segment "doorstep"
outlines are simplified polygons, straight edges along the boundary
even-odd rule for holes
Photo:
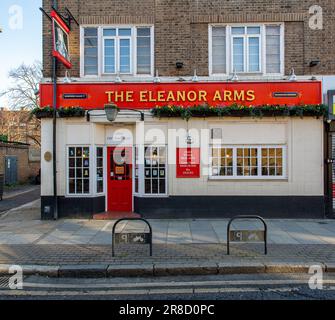
[[[138,214],[133,212],[126,212],[112,211],[108,211],[106,212],[95,214],[93,216],[93,220],[116,220],[126,218],[141,218],[141,215]]]

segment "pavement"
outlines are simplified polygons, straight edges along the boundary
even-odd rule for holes
[[[16,208],[40,198],[40,186],[32,185],[21,185],[23,186],[18,186],[14,188],[8,189],[8,188],[4,190],[3,199],[0,203],[0,215],[12,209]]]
[[[10,210],[0,218],[0,274],[8,274],[10,265],[17,264],[23,266],[24,274],[40,274],[55,277],[73,277],[160,276],[187,274],[283,273],[291,272],[307,273],[311,265],[320,265],[323,270],[329,273],[335,272],[335,220],[267,220],[268,228],[268,255],[264,255],[264,245],[260,243],[234,243],[231,247],[231,253],[228,257],[226,249],[227,220],[221,219],[149,220],[153,230],[153,256],[149,257],[149,245],[115,245],[116,255],[112,257],[112,229],[115,221],[74,220],[40,221],[40,202],[37,200],[15,209]],[[117,232],[145,232],[148,228],[139,222],[124,222],[117,227]],[[233,223],[233,229],[261,229],[262,225],[250,219]]]

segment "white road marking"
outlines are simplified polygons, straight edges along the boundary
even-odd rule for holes
[[[84,289],[111,288],[143,288],[172,287],[182,287],[221,286],[230,286],[234,285],[238,286],[253,285],[275,285],[304,284],[308,285],[308,278],[304,279],[298,280],[289,279],[281,280],[254,280],[220,281],[208,281],[186,282],[165,282],[143,283],[114,283],[108,284],[104,283],[98,284],[64,284],[42,283],[33,283],[25,282],[24,285],[27,288],[52,288],[67,289],[65,288],[74,289]],[[322,281],[324,285],[335,285],[335,280],[326,280]]]

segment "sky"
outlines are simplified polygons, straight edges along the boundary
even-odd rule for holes
[[[39,10],[42,4],[42,0],[0,0],[0,28],[2,29],[2,33],[0,33],[0,92],[5,90],[8,85],[8,73],[12,68],[16,68],[23,63],[27,64],[31,64],[35,61],[42,61],[42,14]],[[0,98],[0,107],[4,106],[6,102],[5,98]]]

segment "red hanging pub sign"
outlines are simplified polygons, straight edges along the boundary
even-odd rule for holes
[[[72,65],[70,61],[69,48],[69,37],[70,29],[61,17],[57,13],[54,9],[51,13],[52,22],[53,38],[53,53],[52,51],[53,56],[57,58],[61,62],[63,63],[66,68],[71,69]]]
[[[228,106],[236,103],[248,106],[251,105],[255,106],[268,104],[271,105],[286,105],[291,106],[307,104],[320,104],[322,100],[321,82],[317,81],[308,81],[296,82],[279,81],[275,82],[210,82],[188,83],[162,83],[158,84],[146,83],[123,83],[119,84],[111,83],[81,83],[59,84],[58,87],[57,105],[63,107],[79,106],[88,109],[102,109],[106,103],[114,102],[119,108],[146,109],[151,109],[157,106],[173,105],[186,106],[192,106],[206,103],[212,106]],[[52,105],[52,84],[40,84],[40,99],[41,107]]]

